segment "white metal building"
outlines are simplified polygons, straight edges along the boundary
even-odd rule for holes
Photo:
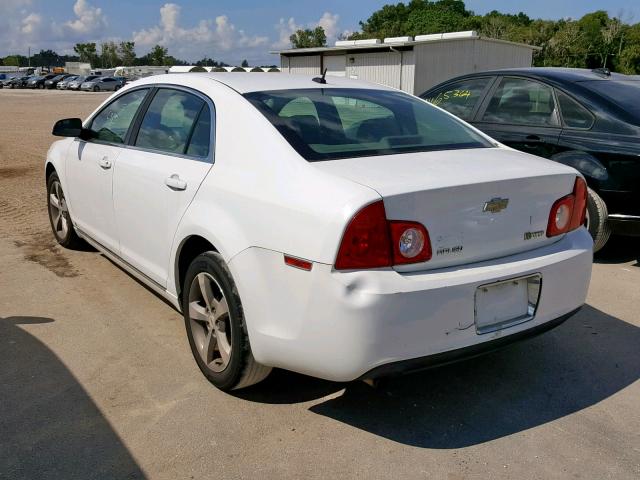
[[[533,54],[540,47],[482,37],[474,31],[415,36],[367,40],[337,41],[335,47],[292,49],[276,52],[280,55],[282,72],[312,75],[319,74],[327,68],[327,75],[344,76],[384,84],[414,94],[420,94],[432,86],[456,76],[479,71],[500,68],[531,67]]]

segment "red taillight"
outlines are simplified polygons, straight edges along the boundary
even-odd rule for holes
[[[378,201],[365,207],[354,216],[345,230],[335,263],[335,268],[339,270],[389,267],[393,265],[423,262],[431,259],[431,246],[428,232],[424,226],[416,222],[396,221],[387,221],[383,201]]]
[[[574,192],[573,194],[575,198],[574,210],[570,227],[570,231],[576,229],[585,224],[586,209],[587,207],[587,186],[585,180],[581,177],[577,177],[574,186]]]
[[[585,181],[581,177],[577,177],[574,186],[573,193],[558,200],[552,206],[548,222],[547,233],[547,237],[551,237],[563,234],[576,229],[584,224],[586,212],[587,188]]]
[[[429,235],[425,227],[421,224],[416,222],[396,221],[390,221],[389,224],[393,248],[393,264],[406,264],[423,262],[431,259],[432,253]]]
[[[391,266],[391,250],[389,234],[383,201],[378,201],[363,208],[351,220],[344,233],[335,264],[335,269],[353,269],[386,267]]]

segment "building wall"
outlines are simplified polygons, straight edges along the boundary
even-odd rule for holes
[[[402,70],[401,65],[402,55],[398,52],[378,52],[361,54],[354,53],[346,55],[346,69],[347,77],[381,84],[396,88],[401,88],[401,74]]]
[[[474,42],[474,58],[478,69],[483,70],[502,68],[528,67],[532,66],[533,56],[533,51],[527,47],[485,40],[481,40]]]
[[[408,93],[412,94],[414,93],[415,71],[415,53],[412,49],[411,51],[403,51],[402,55],[401,78],[400,89]]]
[[[436,85],[457,76],[480,71],[501,68],[528,67],[532,66],[532,50],[528,47],[493,41],[480,38],[418,44],[414,48],[416,59],[414,94],[419,94]]]
[[[310,75],[317,75],[321,73],[320,69],[321,65],[321,59],[320,55],[311,55],[307,56],[302,56],[282,57],[282,71],[286,73]]]
[[[326,68],[327,70],[327,75],[338,76],[342,77],[346,76],[346,55],[325,55],[323,58],[323,69]]]

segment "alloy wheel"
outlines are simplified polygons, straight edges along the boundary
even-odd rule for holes
[[[228,366],[232,351],[232,327],[227,300],[222,289],[217,281],[209,274],[204,271],[195,276],[191,284],[189,294],[188,312],[193,339],[201,358],[208,368],[215,372],[222,372]]]
[[[68,209],[62,188],[60,182],[56,180],[52,183],[49,195],[49,213],[52,225],[56,234],[60,239],[64,239],[67,237],[69,230],[69,214]]]

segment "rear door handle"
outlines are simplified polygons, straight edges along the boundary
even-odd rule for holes
[[[174,174],[169,177],[165,179],[165,184],[170,188],[173,190],[185,190],[187,187],[187,182],[181,179],[180,178],[178,174]]]
[[[535,135],[529,135],[525,137],[525,140],[532,143],[541,142],[541,138],[539,136]]]
[[[112,167],[112,163],[108,160],[108,157],[104,156],[98,163],[101,168],[106,170],[111,168]]]

